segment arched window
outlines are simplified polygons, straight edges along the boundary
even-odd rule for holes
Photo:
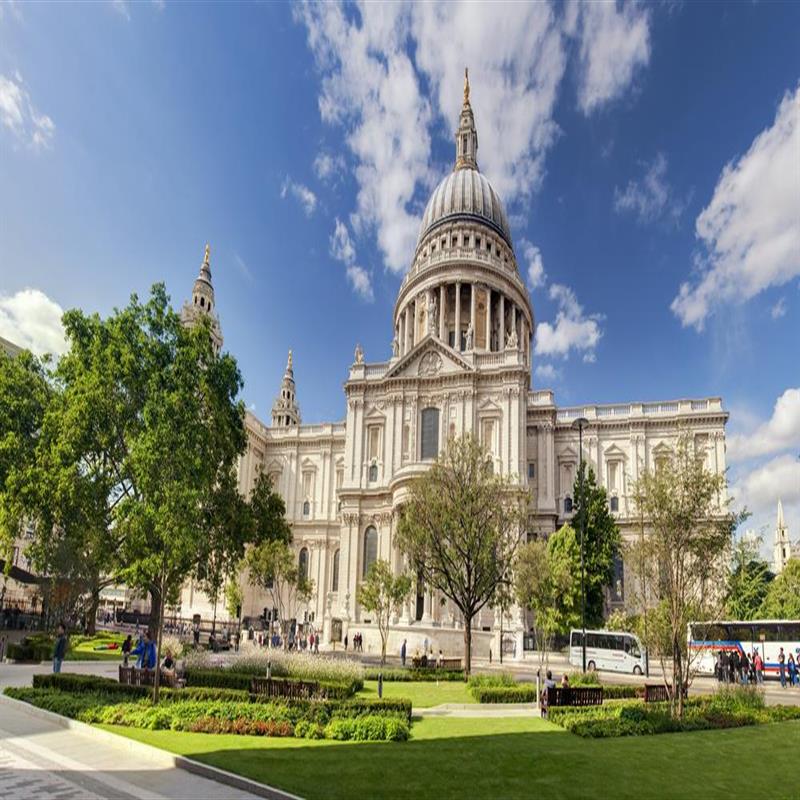
[[[302,509],[303,509],[303,516],[307,517],[310,513],[310,503],[308,500],[304,501]]]
[[[619,508],[619,500],[617,496],[612,496],[610,499],[610,512],[618,512]]]
[[[571,496],[564,497],[564,513],[571,513],[573,510],[573,502]]]
[[[309,567],[309,553],[307,548],[304,547],[300,550],[298,564],[300,580],[307,580]]]
[[[333,556],[331,587],[331,591],[336,592],[338,591],[339,577],[339,570],[340,552],[337,548]]]
[[[436,408],[427,408],[422,410],[421,415],[421,451],[420,456],[422,460],[435,459],[439,453],[438,439],[439,441],[439,410]]]
[[[378,544],[378,535],[376,530],[372,525],[366,529],[364,536],[363,549],[363,562],[362,577],[366,577],[370,567],[377,560]]]
[[[376,464],[372,464],[369,468],[368,474],[368,478],[370,482],[375,482],[378,478],[378,468]]]

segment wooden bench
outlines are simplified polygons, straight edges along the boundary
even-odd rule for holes
[[[318,683],[309,681],[277,680],[266,678],[252,678],[250,684],[250,695],[299,699],[311,699],[320,696],[320,688]]]
[[[549,687],[543,692],[544,708],[564,706],[598,706],[603,704],[603,689],[600,685],[590,687]]]
[[[123,685],[140,686],[153,686],[155,675],[154,670],[144,669],[138,669],[132,666],[127,667],[119,665],[119,683]],[[182,688],[184,682],[175,674],[166,674],[162,671],[159,682],[161,686],[172,688]]]
[[[423,663],[422,658],[414,658],[412,661],[412,670],[433,670],[440,669],[443,671],[463,671],[462,659],[453,657],[441,659],[439,664],[435,657],[429,658]]]
[[[645,703],[654,702],[669,702],[670,698],[668,688],[663,684],[645,684],[644,689],[644,699]],[[684,685],[683,692],[685,699],[688,695],[688,686]]]

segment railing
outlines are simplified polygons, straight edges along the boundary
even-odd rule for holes
[[[662,403],[651,403],[643,404],[643,414],[673,414],[679,411],[679,402],[664,402]]]
[[[629,416],[631,412],[631,405],[618,405],[616,406],[598,406],[596,412],[598,417],[617,416]]]
[[[549,687],[546,691],[546,703],[547,707],[569,706],[593,706],[602,705],[603,701],[603,687]]]

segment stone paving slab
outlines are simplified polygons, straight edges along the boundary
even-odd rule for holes
[[[115,800],[157,800],[191,798],[202,800],[246,800],[271,795],[267,786],[256,794],[209,778],[209,774],[224,775],[219,771],[197,764],[204,774],[193,774],[191,762],[161,750],[98,729],[80,730],[89,727],[63,718],[51,719],[58,716],[0,696],[0,797],[4,800],[22,800],[53,797],[65,800],[108,798]],[[289,797],[275,791],[271,797]]]

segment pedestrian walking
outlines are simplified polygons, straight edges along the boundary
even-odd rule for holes
[[[778,659],[779,671],[780,682],[782,688],[786,688],[786,666],[785,668],[786,657],[782,646],[779,651]]]
[[[750,664],[746,653],[744,651],[741,656],[741,681],[742,685],[748,685],[749,680]]]
[[[762,657],[758,650],[756,650],[754,660],[754,665],[756,676],[756,681],[759,685],[763,684],[763,673],[764,665]]]
[[[61,672],[61,667],[67,651],[67,638],[65,628],[63,624],[59,624],[57,630],[57,635],[54,648],[53,657],[53,673],[57,674]]]
[[[348,647],[348,636],[349,635],[345,634],[344,639],[344,650],[347,651]]]
[[[787,665],[788,677],[788,682],[790,687],[795,685],[798,680],[798,673],[797,666],[796,662],[792,653],[790,653],[788,657]]]
[[[407,641],[408,640],[404,639],[400,649],[401,665],[404,667],[406,663],[407,649]]]
[[[128,667],[129,657],[133,646],[132,641],[132,637],[129,633],[122,644],[121,649],[122,654],[123,658],[123,666]]]
[[[6,639],[5,635],[0,637],[0,663],[3,662],[6,644]]]

